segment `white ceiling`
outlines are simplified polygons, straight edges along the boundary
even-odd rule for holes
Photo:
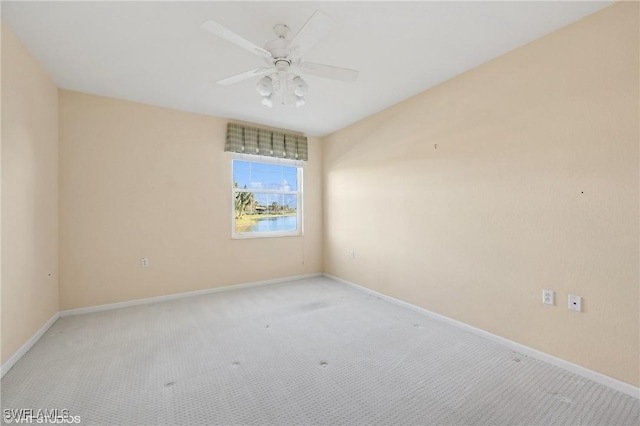
[[[363,2],[268,2],[1,2],[1,18],[44,65],[60,88],[95,94],[303,132],[315,136],[324,136],[403,100],[609,5],[611,1],[491,2]],[[360,70],[358,81],[349,83],[305,75],[309,88],[305,107],[275,105],[270,109],[261,105],[255,87],[258,77],[227,87],[216,85],[216,80],[264,65],[262,58],[203,31],[200,26],[205,20],[212,19],[260,46],[275,37],[271,29],[278,23],[287,24],[294,35],[315,10],[322,10],[338,23],[326,37],[303,55],[302,60]]]

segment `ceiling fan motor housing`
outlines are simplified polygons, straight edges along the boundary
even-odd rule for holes
[[[287,71],[291,64],[291,61],[283,58],[284,59],[278,59],[274,60],[274,64],[276,68],[277,71]]]
[[[279,37],[277,38],[283,39],[287,38],[290,29],[287,25],[283,24],[276,24],[273,29],[275,34]]]
[[[274,59],[277,61],[279,59],[283,59],[287,57],[287,48],[289,43],[287,39],[281,38],[272,40],[265,45],[265,50],[269,51]]]

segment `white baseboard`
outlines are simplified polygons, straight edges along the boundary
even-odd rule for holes
[[[4,376],[17,362],[40,338],[55,322],[60,316],[60,312],[56,312],[40,329],[11,356],[0,368],[0,378]]]
[[[242,289],[280,283],[311,278],[323,276],[320,272],[315,274],[301,275],[262,281],[219,287],[200,290],[146,298],[93,306],[87,307],[64,310],[60,311],[60,317],[90,313],[127,307],[161,302],[189,297],[209,294],[227,291]]]
[[[483,330],[445,316],[394,298],[359,285],[324,272],[323,276],[336,281],[377,296],[393,303],[410,309],[426,315],[437,320],[442,321],[480,336],[528,356],[532,357],[564,369],[588,379],[629,395],[636,398],[640,398],[640,388],[559,358]]]

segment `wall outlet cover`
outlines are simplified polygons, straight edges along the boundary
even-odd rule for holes
[[[549,289],[543,289],[542,294],[542,303],[545,304],[550,305],[554,305],[555,303],[555,294],[553,290]]]

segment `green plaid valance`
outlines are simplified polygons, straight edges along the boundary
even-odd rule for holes
[[[299,135],[250,127],[233,123],[228,123],[225,151],[256,155],[308,161],[307,137]]]

